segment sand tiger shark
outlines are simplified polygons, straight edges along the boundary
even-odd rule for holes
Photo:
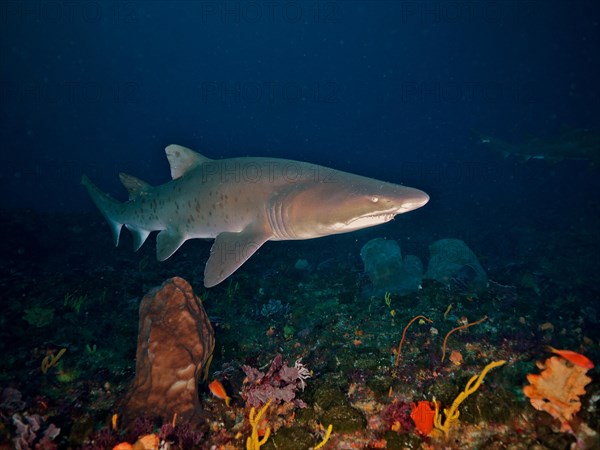
[[[390,221],[397,215],[420,208],[428,202],[429,196],[420,190],[339,171],[309,163],[276,158],[245,157],[213,160],[180,145],[170,145],[165,149],[173,180],[161,185],[153,186],[133,176],[121,173],[119,178],[129,193],[129,200],[121,203],[100,190],[84,175],[81,181],[110,226],[117,246],[123,224],[133,234],[134,250],[138,250],[152,231],[157,231],[157,259],[163,261],[175,253],[186,240],[196,238],[215,238],[204,272],[204,286],[209,287],[217,285],[231,275],[267,241],[301,240],[354,231]]]

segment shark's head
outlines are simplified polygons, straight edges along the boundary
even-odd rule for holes
[[[344,182],[323,182],[308,189],[298,191],[289,195],[293,200],[285,205],[283,213],[286,234],[302,239],[348,232],[381,224],[392,220],[396,215],[408,212],[424,206],[430,198],[425,192],[412,188],[345,173]]]

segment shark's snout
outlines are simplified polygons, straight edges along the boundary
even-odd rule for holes
[[[429,195],[424,192],[417,189],[414,189],[410,196],[403,201],[401,207],[402,212],[406,212],[414,210],[420,208],[426,204],[427,204],[430,198]]]

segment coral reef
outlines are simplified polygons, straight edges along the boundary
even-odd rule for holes
[[[374,235],[366,234],[330,247],[318,241],[305,241],[309,253],[290,252],[290,247],[265,247],[274,253],[267,264],[250,265],[229,283],[207,290],[196,290],[216,332],[210,380],[220,380],[233,401],[228,405],[212,397],[206,383],[200,382],[194,395],[183,389],[181,399],[197,411],[190,416],[147,405],[124,415],[122,410],[135,376],[136,363],[145,364],[149,380],[163,372],[171,376],[157,394],[166,405],[176,405],[167,386],[196,385],[199,373],[178,372],[181,360],[207,373],[203,355],[213,347],[211,341],[196,359],[178,354],[180,343],[199,331],[179,322],[197,300],[171,280],[172,295],[188,298],[167,318],[155,297],[156,316],[145,315],[152,324],[171,321],[157,340],[157,331],[137,325],[142,295],[175,272],[190,280],[198,274],[198,261],[187,256],[156,264],[152,249],[141,248],[139,254],[119,253],[78,254],[92,228],[82,222],[86,234],[74,235],[68,268],[55,258],[51,266],[28,260],[41,276],[34,278],[30,268],[17,264],[10,280],[4,279],[5,297],[21,300],[7,303],[0,318],[0,349],[0,449],[15,448],[15,440],[21,432],[21,447],[34,448],[43,441],[47,448],[112,449],[115,445],[156,447],[157,436],[163,447],[178,450],[218,448],[224,450],[244,448],[253,431],[248,418],[253,405],[256,413],[273,397],[257,427],[259,445],[267,428],[272,431],[261,449],[303,450],[323,444],[322,450],[359,448],[468,449],[600,448],[597,431],[600,389],[591,369],[585,376],[593,380],[584,386],[586,395],[571,396],[584,379],[572,376],[573,365],[591,366],[591,362],[572,352],[550,349],[564,360],[548,380],[534,381],[537,400],[522,394],[527,375],[543,378],[534,365],[551,345],[584,353],[591,360],[599,360],[599,326],[596,308],[599,264],[577,239],[562,243],[547,234],[529,237],[545,241],[533,254],[522,246],[523,258],[499,262],[482,235],[464,234],[485,259],[491,287],[467,296],[477,271],[467,265],[441,282],[423,279],[422,288],[401,298],[393,293],[371,302],[368,278],[357,250]],[[459,419],[449,422],[449,440],[440,430],[429,431],[433,395],[439,400],[440,421],[473,375],[480,375],[484,361],[508,361],[474,394],[462,399]],[[39,327],[22,320],[28,310],[40,307],[54,310],[52,323]],[[405,253],[418,253],[436,234],[396,238]],[[519,283],[524,274],[533,274],[538,292]],[[61,431],[54,439],[42,440],[51,423]],[[147,355],[135,360],[137,342],[147,343]],[[293,267],[298,258],[310,258],[310,267],[303,269]],[[563,416],[573,409],[565,432],[560,432]],[[562,402],[557,419],[545,411]],[[53,240],[67,228],[55,226]],[[537,401],[546,408],[539,412],[530,405]],[[546,258],[549,246],[557,258]],[[600,244],[595,227],[591,235]],[[497,232],[488,241],[497,244]],[[73,277],[73,264],[81,268]],[[58,360],[62,348],[69,350]],[[150,393],[139,395],[144,402]]]

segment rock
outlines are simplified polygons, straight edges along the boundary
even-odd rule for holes
[[[340,405],[342,406],[335,406],[329,409],[324,412],[321,421],[322,423],[331,424],[333,425],[333,429],[340,433],[348,433],[366,428],[366,420],[362,414],[357,410],[349,406]]]
[[[291,428],[281,428],[276,432],[271,439],[271,444],[273,444],[274,448],[281,450],[304,450],[313,447],[315,444],[316,439],[310,432],[303,428],[297,427]]]
[[[400,295],[404,295],[418,291],[421,285],[423,272],[423,266],[419,258],[413,255],[407,255],[403,259],[400,248],[396,241],[377,238],[369,241],[362,248],[360,254],[367,274],[373,286],[372,295],[382,295],[388,292]]]
[[[400,434],[394,431],[387,431],[383,436],[387,444],[386,448],[391,449],[416,449],[422,447],[423,439],[416,433],[406,433]]]
[[[139,309],[139,326],[136,359],[136,376],[125,398],[124,416],[127,421],[142,416],[161,417],[166,421],[172,420],[174,413],[183,420],[193,420],[200,410],[197,388],[204,367],[214,348],[214,332],[200,298],[195,295],[189,283],[182,278],[174,277],[164,282],[162,286],[153,289],[144,296]]]
[[[317,389],[314,393],[313,398],[314,403],[319,405],[320,408],[324,409],[328,409],[335,406],[347,405],[347,401],[344,393],[336,386],[325,384]]]
[[[299,271],[303,271],[308,270],[310,266],[308,261],[305,259],[298,259],[294,266],[295,269]]]
[[[456,239],[443,239],[437,241],[430,245],[430,258],[425,278],[437,280],[445,285],[462,292],[467,293],[477,293],[486,289],[488,282],[487,276],[484,270],[481,266],[476,256],[472,251],[462,240]]]

